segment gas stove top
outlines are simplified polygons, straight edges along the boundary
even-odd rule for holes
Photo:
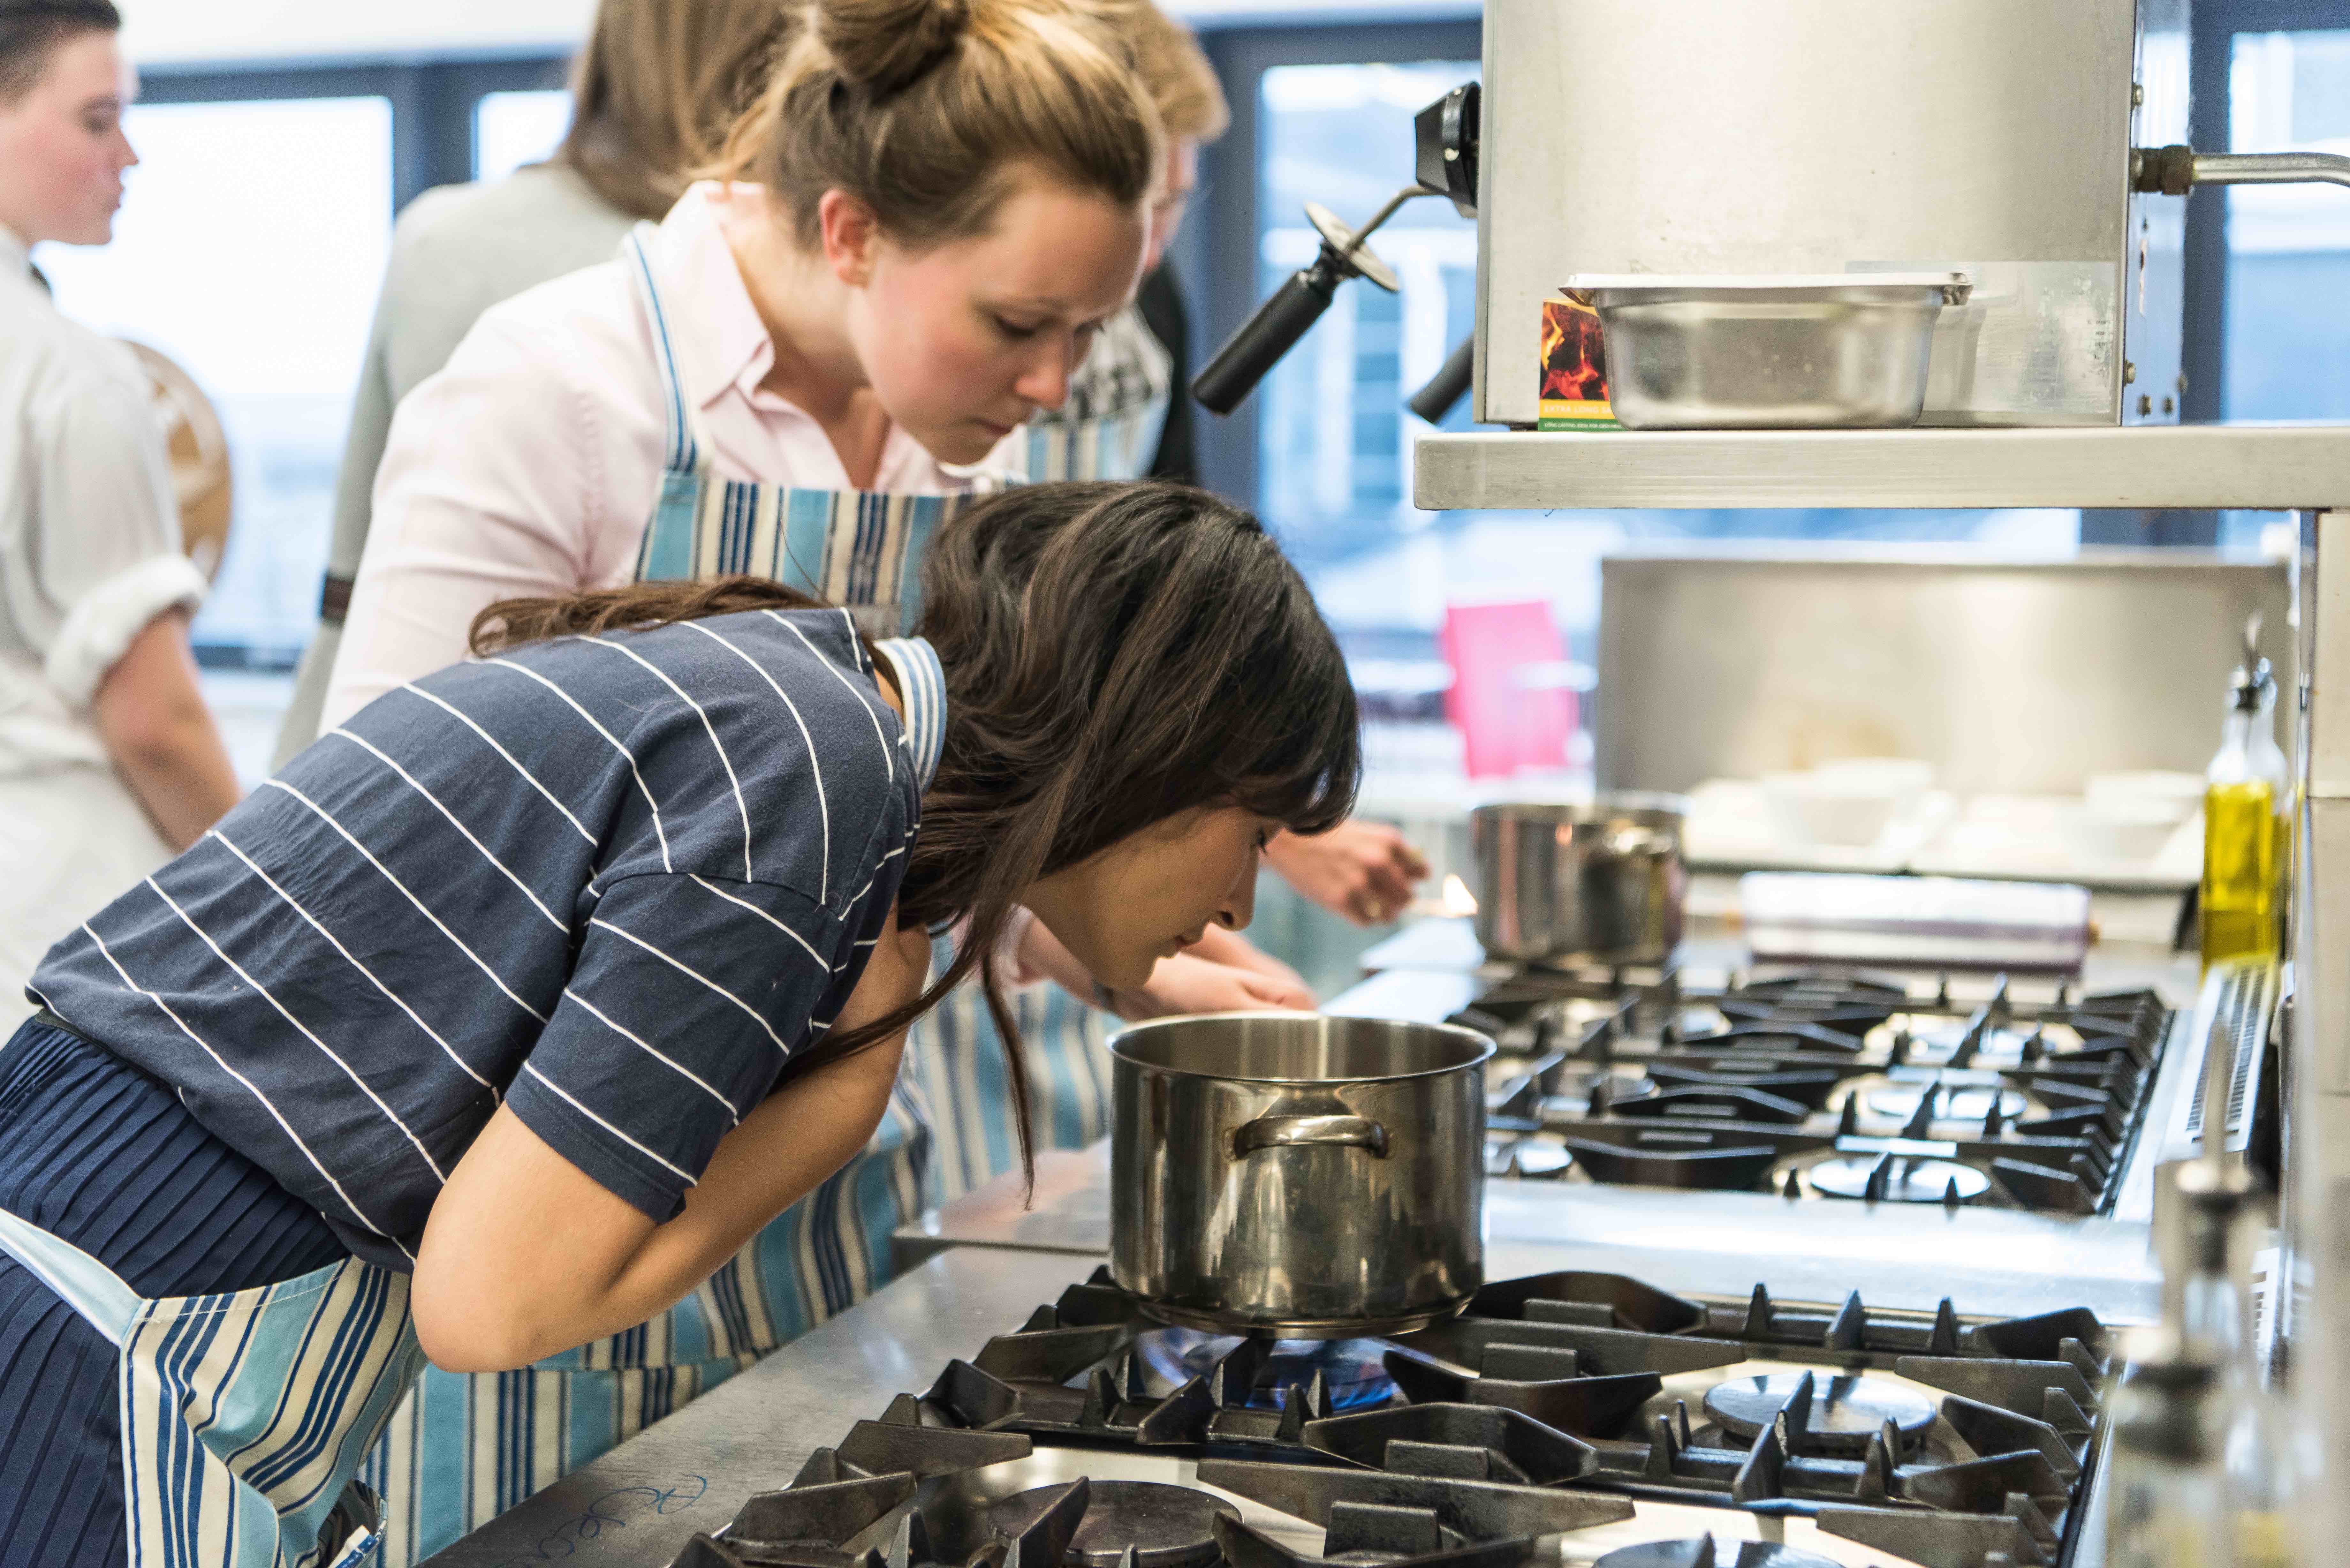
[[[1503,1048],[1492,1066],[1488,1170],[1502,1177],[1774,1192],[1790,1199],[1992,1206],[2075,1215],[2111,1213],[2128,1147],[2141,1124],[2173,1014],[2151,990],[2074,996],[2064,982],[1816,973],[1694,984],[1681,971],[1553,971],[1527,966],[1496,981],[1451,1019],[1492,1035]]]
[[[986,1346],[812,1454],[788,1488],[753,1496],[719,1536],[696,1536],[672,1568],[1315,1568],[1334,1561],[1408,1568],[1513,1568],[1535,1561],[1626,1568],[1806,1568],[1909,1563],[1940,1568],[2055,1563],[2067,1552],[2096,1437],[2107,1332],[2086,1308],[2005,1319],[1871,1308],[1856,1293],[1839,1303],[1670,1294],[1621,1275],[1566,1272],[1488,1284],[1462,1317],[1404,1337],[1308,1343],[1218,1338],[1159,1324],[1098,1272]]]

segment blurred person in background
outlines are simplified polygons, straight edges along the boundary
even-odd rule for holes
[[[603,0],[572,75],[573,119],[552,158],[496,181],[429,189],[410,203],[397,223],[338,479],[333,534],[317,631],[301,663],[273,765],[281,766],[314,739],[369,527],[376,474],[399,400],[443,365],[484,310],[536,285],[610,260],[634,223],[663,218],[701,168],[715,161],[731,127],[756,97],[790,30],[795,10],[785,0]]]
[[[182,553],[178,503],[146,376],[126,348],[60,317],[29,258],[35,244],[107,244],[135,155],[120,124],[135,81],[116,44],[120,17],[109,0],[0,0],[0,877],[11,894],[0,920],[0,1030],[31,1015],[24,984],[46,949],[121,889],[192,843],[237,801],[238,782],[199,688],[187,624],[207,585]]]

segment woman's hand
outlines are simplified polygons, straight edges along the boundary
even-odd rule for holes
[[[660,1225],[574,1166],[502,1105],[452,1172],[427,1220],[410,1298],[421,1343],[433,1363],[450,1371],[504,1371],[644,1323],[693,1290],[773,1219],[838,1169],[866,1144],[888,1106],[904,1042],[902,1032],[856,1054],[807,1069],[753,1107],[719,1143],[680,1215]],[[931,942],[921,929],[898,930],[894,909],[833,1032],[876,1021],[918,997],[928,971]]]
[[[1274,838],[1264,857],[1301,895],[1359,925],[1378,925],[1397,918],[1409,903],[1414,884],[1430,875],[1427,863],[1393,826],[1351,820],[1320,835],[1306,836],[1286,832]]]
[[[1201,940],[1186,951],[1191,957],[1253,972],[1308,999],[1305,1006],[1313,1005],[1313,992],[1305,980],[1295,969],[1257,947],[1238,932],[1212,924],[1205,929]]]
[[[1023,930],[1018,955],[1025,978],[1050,977],[1076,997],[1108,1008],[1128,1022],[1191,1012],[1315,1009],[1317,1000],[1296,971],[1251,945],[1238,934],[1211,924],[1199,942],[1183,953],[1159,961],[1148,983],[1136,990],[1097,992],[1093,977],[1040,920],[1029,920]]]
[[[1117,1013],[1130,1022],[1171,1015],[1210,1012],[1277,1011],[1312,1011],[1317,1003],[1313,992],[1299,982],[1287,981],[1253,969],[1217,962],[1186,952],[1159,961],[1148,983],[1137,990],[1109,992]]]

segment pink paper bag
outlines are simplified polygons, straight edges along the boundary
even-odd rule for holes
[[[1575,694],[1544,677],[1562,664],[1566,655],[1547,601],[1455,604],[1448,607],[1440,648],[1455,677],[1446,700],[1448,719],[1462,732],[1466,745],[1466,771],[1471,777],[1504,777],[1524,769],[1555,770],[1565,766],[1565,746],[1577,721]]]

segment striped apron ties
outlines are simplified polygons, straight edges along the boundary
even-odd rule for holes
[[[423,1362],[408,1310],[409,1277],[352,1258],[283,1282],[230,1293],[160,1300],[142,1298],[96,1258],[2,1210],[0,1246],[119,1348],[119,1395],[130,1568],[350,1568],[373,1552],[380,1532],[380,1500],[353,1476]]]

